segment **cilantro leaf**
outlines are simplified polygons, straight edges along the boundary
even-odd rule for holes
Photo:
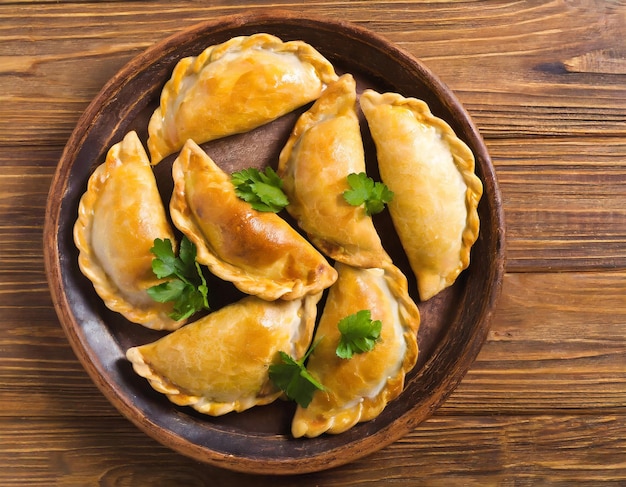
[[[263,173],[255,168],[251,168],[236,172],[231,175],[231,180],[235,188],[235,192],[238,197],[251,204],[253,208],[259,211],[277,213],[289,204],[288,198],[282,190],[283,182],[273,169],[268,166]]]
[[[364,173],[352,173],[347,176],[347,181],[352,190],[346,190],[343,194],[345,200],[350,204],[354,206],[359,206],[365,203],[374,187],[374,181]]]
[[[282,351],[279,351],[281,362],[270,365],[269,370],[269,377],[275,385],[285,392],[288,398],[297,402],[301,407],[305,408],[309,405],[316,390],[325,390],[324,386],[309,373],[304,365],[304,363],[319,341],[310,347],[305,356],[298,360],[293,359],[290,355]]]
[[[154,240],[154,245],[150,250],[154,255],[158,256],[158,259],[153,259],[152,266],[153,271],[159,280],[176,274],[177,270],[176,262],[177,258],[174,254],[171,243],[172,242],[168,239],[163,240],[158,238]]]
[[[153,286],[146,291],[155,301],[163,303],[176,300],[184,291],[187,284],[179,280],[170,280],[157,285]]]
[[[338,326],[341,336],[340,341],[336,349],[337,356],[344,359],[351,359],[354,353],[363,353],[372,350],[380,336],[382,325],[381,320],[371,320],[371,310],[362,310],[339,321]]]
[[[348,203],[354,206],[359,206],[364,205],[367,214],[372,215],[383,211],[385,204],[389,202],[393,199],[394,193],[384,184],[380,182],[375,182],[363,172],[359,173],[352,173],[347,176],[347,181],[351,189],[344,191],[343,196]]]
[[[393,199],[394,193],[383,183],[378,182],[375,183],[369,199],[365,202],[366,208],[367,213],[371,215],[379,213],[383,211],[385,204],[389,202]]]
[[[202,309],[208,308],[206,301],[206,294],[199,290],[188,284],[186,286],[184,291],[175,302],[172,315],[170,316],[174,319],[179,320],[185,319]]]
[[[174,302],[173,310],[169,316],[176,321],[185,319],[203,309],[209,309],[207,284],[201,269],[196,260],[196,249],[194,244],[184,236],[180,245],[179,257],[175,255],[171,241],[167,239],[155,239],[153,247],[149,250],[156,256],[152,262],[152,269],[158,279],[169,278],[167,281],[151,287],[147,290],[148,295],[154,300],[161,303]]]
[[[187,238],[185,236],[180,243],[179,258],[181,263],[178,268],[181,274],[186,275],[193,275],[196,270],[196,255],[197,253],[195,245]]]

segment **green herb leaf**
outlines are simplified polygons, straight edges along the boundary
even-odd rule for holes
[[[306,408],[310,403],[316,390],[325,390],[323,385],[312,376],[307,370],[304,363],[319,341],[310,347],[305,356],[298,360],[293,359],[290,355],[282,351],[278,351],[282,362],[270,365],[269,370],[269,377],[275,385],[285,392],[288,398],[297,402],[301,407]]]
[[[354,206],[359,206],[364,205],[367,214],[372,215],[383,211],[385,204],[389,202],[393,199],[394,193],[384,184],[380,182],[375,182],[363,172],[359,173],[352,173],[347,176],[347,181],[351,189],[344,191],[343,196],[348,203]]]
[[[179,296],[183,293],[187,284],[179,280],[170,280],[147,289],[147,293],[151,296],[153,300],[163,303],[177,300]]]
[[[149,250],[156,256],[152,262],[152,270],[159,279],[170,278],[166,282],[153,286],[147,290],[148,295],[157,302],[174,302],[173,310],[169,316],[176,321],[185,319],[203,309],[209,309],[208,300],[208,289],[205,278],[199,265],[196,261],[196,249],[194,244],[184,236],[180,245],[179,257],[175,256],[171,240],[155,239],[153,247]]]
[[[149,250],[159,258],[152,260],[152,268],[157,278],[161,279],[175,275],[177,271],[177,267],[176,263],[177,259],[173,251],[170,239],[161,240],[163,239],[154,239],[154,246]]]
[[[195,246],[188,238],[184,237],[180,243],[179,258],[181,264],[179,264],[178,269],[181,274],[185,276],[194,276],[197,269],[198,273],[201,277],[201,272],[195,267],[197,266],[196,257],[197,252]]]
[[[186,319],[198,311],[209,307],[206,304],[206,298],[202,291],[187,283],[184,290],[175,302],[173,310],[175,311],[171,315],[172,318],[178,320]]]
[[[338,327],[341,334],[341,338],[336,350],[337,356],[344,359],[351,359],[354,353],[363,353],[372,350],[380,336],[382,325],[380,320],[371,320],[371,310],[362,310],[339,321]]]
[[[238,197],[251,204],[254,209],[260,211],[277,213],[289,204],[288,198],[282,190],[283,182],[278,176],[272,168],[267,166],[264,173],[255,168],[251,168],[236,172],[231,175],[231,181],[235,187],[235,191]]]

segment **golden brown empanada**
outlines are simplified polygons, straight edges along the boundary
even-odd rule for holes
[[[185,145],[173,165],[174,190],[170,204],[170,211],[174,224],[197,246],[197,261],[207,266],[218,277],[230,281],[242,291],[269,300],[280,298],[296,299],[308,293],[316,293],[330,286],[336,279],[336,272],[324,257],[283,219],[271,212],[260,212],[252,208],[250,204],[237,197],[229,175],[223,172],[197,144],[190,140]]]
[[[337,78],[333,65],[311,46],[302,41],[284,42],[272,35],[262,33],[249,36],[235,37],[224,43],[208,47],[199,56],[183,58],[175,67],[171,78],[166,84],[161,94],[160,105],[155,111],[149,123],[148,147],[153,165],[180,148],[190,138],[199,144],[232,134],[245,132],[271,121],[317,98],[322,92],[327,84]]]
[[[381,267],[383,262],[390,260],[383,248],[371,218],[363,208],[350,205],[343,197],[343,192],[350,189],[347,180],[348,174],[365,172],[364,152],[356,109],[356,86],[353,76],[346,74],[328,87],[312,107],[299,118],[287,143],[280,154],[278,172],[284,183],[283,188],[289,199],[288,212],[297,220],[300,227],[306,232],[313,244],[329,257],[341,262],[361,267]]]
[[[269,379],[269,366],[279,359],[278,351],[284,351],[297,360],[302,357],[310,343],[316,317],[316,304],[322,294],[318,293],[299,300],[270,302],[251,296],[220,309],[152,343],[128,349],[126,356],[137,373],[148,380],[154,389],[165,394],[174,404],[190,406],[202,413],[217,416],[233,411],[239,412],[254,406],[268,404],[283,394]]]
[[[425,301],[452,284],[469,263],[471,248],[479,235],[478,203],[482,194],[482,183],[474,173],[475,161],[471,150],[454,133],[446,122],[432,115],[427,105],[423,101],[393,93],[380,94],[367,89],[360,97],[360,105],[369,125],[376,147],[381,180],[396,194],[388,206],[393,222],[417,279],[420,298]]]
[[[120,143],[115,144],[108,152],[105,162],[96,168],[89,180],[87,190],[80,200],[79,215],[74,227],[74,239],[79,252],[79,266],[83,274],[91,280],[97,293],[103,300],[107,307],[122,314],[129,320],[153,329],[175,329],[185,323],[181,320],[177,322],[168,317],[173,307],[171,303],[157,303],[145,292],[148,288],[163,282],[155,277],[151,266],[154,256],[150,251],[156,238],[168,239],[176,246],[176,241],[166,216],[165,211],[145,149],[135,132],[129,132]]]
[[[325,432],[336,434],[346,431],[357,423],[370,420],[379,415],[389,401],[397,397],[403,391],[405,374],[416,364],[418,353],[416,337],[420,321],[418,308],[408,295],[406,278],[399,269],[389,263],[385,270],[356,268],[337,263],[338,279],[330,289],[319,325],[315,333],[314,341],[318,342],[307,363],[307,370],[325,387],[326,391],[316,391],[308,408],[298,407],[292,422],[292,434],[296,437],[315,437]],[[341,337],[337,326],[340,320],[361,310],[370,310],[372,320],[381,320],[382,326],[379,340],[371,351],[353,355],[351,359],[342,359],[335,354]]]

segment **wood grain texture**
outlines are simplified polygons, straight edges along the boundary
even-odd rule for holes
[[[624,137],[626,130],[626,91],[619,76],[607,73],[568,70],[565,65],[578,56],[614,48],[616,40],[623,38],[624,10],[617,2],[487,2],[456,2],[430,3],[412,2],[367,2],[308,3],[306,13],[345,19],[380,33],[421,59],[456,92],[486,137],[512,137],[598,134]],[[0,6],[0,78],[2,109],[15,114],[12,122],[23,122],[9,130],[7,117],[0,117],[0,144],[23,142],[64,144],[79,115],[102,85],[128,60],[159,40],[197,22],[262,7],[263,1],[236,5],[225,1],[204,4],[174,1],[160,6],[153,2],[108,2],[51,4],[42,9],[36,4],[20,7]],[[271,3],[272,7],[298,11],[299,7],[284,1]],[[39,117],[39,123],[27,123]]]
[[[488,140],[487,144],[494,162],[503,194],[503,201],[508,231],[508,269],[518,271],[556,270],[561,271],[591,269],[614,269],[626,267],[626,139],[617,137],[557,137],[548,139]]]
[[[624,269],[626,265],[626,146],[625,139],[614,137],[558,137],[546,139],[487,139],[486,143],[494,163],[502,195],[507,231],[507,270],[513,272]],[[0,209],[10,222],[19,222],[20,225],[0,226],[0,233],[5,236],[0,242],[0,259],[16,270],[36,262],[40,269],[41,261],[23,261],[23,252],[29,252],[22,244],[29,241],[33,246],[30,255],[36,259],[42,257],[40,247],[43,216],[50,181],[63,148],[30,147],[27,154],[20,146],[3,148],[4,157],[0,161]]]
[[[622,271],[601,273],[524,273],[507,275],[503,292],[489,337],[472,369],[442,411],[458,414],[482,411],[522,414],[578,410],[591,412],[598,409],[623,414],[626,400],[626,274]]]
[[[507,225],[508,259],[504,287],[488,339],[468,374],[436,415],[396,443],[367,458],[341,468],[295,478],[254,477],[209,467],[171,452],[135,428],[107,402],[76,360],[54,314],[43,267],[42,234],[47,191],[63,147],[82,112],[108,79],[130,59],[164,37],[198,21],[271,5],[264,1],[222,2],[88,2],[24,1],[0,2],[0,401],[0,486],[253,485],[431,485],[623,485],[626,481],[626,153],[625,4],[619,1],[479,2],[401,2],[351,1],[308,2],[306,13],[340,17],[378,32],[425,61],[454,91],[471,114],[485,138],[499,177]],[[276,0],[271,6],[298,11],[303,6]]]
[[[438,414],[452,415],[499,414],[549,414],[577,410],[586,414],[599,408],[616,414],[623,412],[626,401],[626,301],[626,272],[600,273],[511,273],[506,275],[503,291],[488,338],[472,368]],[[14,305],[10,295],[0,293],[0,311],[5,320],[0,332],[0,389],[3,393],[0,416],[22,413],[34,416],[47,415],[57,418],[115,416],[119,415],[99,392],[78,363],[59,325],[42,281],[41,286],[29,296],[41,306]],[[27,381],[31,400],[25,403],[18,401]],[[89,408],[75,397],[90,397]],[[48,409],[51,401],[62,407]]]
[[[6,466],[0,473],[0,482],[5,487],[21,485],[24,469],[30,470],[28,485],[57,485],[81,487],[87,485],[122,486],[160,486],[175,485],[208,486],[256,485],[260,487],[312,485],[437,485],[597,485],[626,477],[623,438],[626,434],[626,418],[622,415],[564,415],[515,416],[485,416],[432,418],[406,437],[374,455],[334,470],[300,476],[272,477],[241,474],[201,464],[171,452],[127,425],[121,418],[104,418],[98,423],[71,424],[66,421],[30,420],[22,422],[19,428],[0,420],[4,433],[20,441],[1,441],[0,462]],[[41,443],[42,435],[48,441]]]

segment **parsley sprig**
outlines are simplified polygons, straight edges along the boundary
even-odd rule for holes
[[[203,309],[209,309],[207,296],[208,292],[207,284],[196,258],[196,246],[184,236],[180,245],[179,257],[175,255],[170,239],[154,239],[154,245],[150,250],[155,256],[152,262],[152,269],[158,279],[170,278],[167,281],[147,289],[148,294],[157,302],[174,302],[173,312],[168,316],[177,321],[185,319]]]
[[[268,166],[263,173],[255,168],[251,168],[232,173],[231,180],[235,187],[235,191],[238,197],[250,203],[254,209],[264,212],[270,212],[277,213],[289,204],[288,198],[282,190],[283,182],[273,169]]]
[[[307,370],[304,364],[308,357],[320,341],[315,342],[300,360],[293,359],[290,355],[283,351],[279,351],[281,362],[270,365],[269,370],[269,376],[273,383],[283,391],[289,399],[296,401],[301,407],[306,408],[310,403],[316,390],[325,390],[324,386],[313,377]]]
[[[361,173],[352,173],[347,176],[347,181],[352,189],[344,191],[343,196],[348,203],[354,206],[359,206],[364,205],[367,214],[372,215],[382,212],[386,203],[390,202],[393,198],[394,194],[384,183],[376,182],[362,171]]]
[[[339,321],[338,326],[341,336],[339,344],[336,349],[337,356],[344,359],[351,359],[354,353],[364,353],[372,350],[380,336],[382,325],[381,320],[371,320],[371,310],[361,310],[356,313],[348,316]]]

